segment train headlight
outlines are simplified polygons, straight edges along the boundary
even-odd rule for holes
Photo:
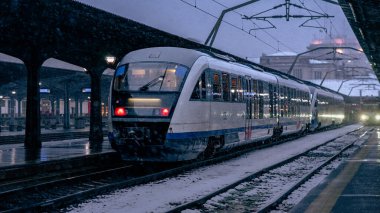
[[[379,121],[380,119],[380,115],[376,115],[375,118],[375,119]]]
[[[360,117],[362,121],[365,121],[369,119],[368,115],[362,114],[364,115],[360,115],[362,116]]]

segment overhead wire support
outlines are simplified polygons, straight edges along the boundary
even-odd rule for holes
[[[216,36],[218,32],[223,19],[225,15],[226,14],[230,12],[235,10],[260,1],[261,0],[251,0],[240,4],[226,9],[222,11],[218,19],[210,33],[207,38],[204,44],[210,46],[211,48],[215,40]]]
[[[285,18],[287,22],[288,21],[292,18],[309,18],[298,27],[304,27],[321,28],[325,30],[326,33],[327,29],[321,26],[320,27],[311,25],[306,25],[307,22],[318,19],[323,18],[333,18],[334,16],[329,15],[326,13],[322,13],[306,8],[303,4],[303,6],[296,4],[290,2],[290,0],[285,0],[285,3],[277,5],[271,8],[251,16],[244,16],[243,19],[250,20],[254,19],[268,22],[271,26],[267,28],[275,28],[275,26],[267,19],[278,19]],[[275,10],[280,8],[285,6],[286,10],[286,11],[284,15],[261,16],[259,16],[269,11]],[[310,15],[291,15],[290,12],[290,8],[293,7],[303,10],[307,11]],[[262,28],[254,28],[249,31],[254,30],[258,30]]]

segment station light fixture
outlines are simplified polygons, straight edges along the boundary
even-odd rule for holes
[[[376,120],[380,120],[380,115],[376,115],[375,118]]]
[[[112,65],[116,62],[116,57],[112,56],[106,56],[105,59],[107,63],[107,64]]]
[[[10,92],[14,95],[16,94],[16,91],[14,91]]]
[[[3,99],[3,95],[0,95],[0,99]]]

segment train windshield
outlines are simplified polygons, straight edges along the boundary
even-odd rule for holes
[[[189,69],[181,65],[170,63],[162,63],[156,62],[152,63],[148,62],[144,63],[132,63],[118,67],[115,73],[114,89],[118,91],[163,91],[168,92],[172,91],[175,92],[179,91],[181,87],[186,75]]]

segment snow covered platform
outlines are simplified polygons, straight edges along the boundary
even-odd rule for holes
[[[19,167],[24,167],[30,165],[42,164],[46,164],[50,162],[65,160],[69,161],[69,159],[76,158],[95,156],[104,155],[116,155],[116,151],[115,153],[110,146],[108,141],[106,139],[101,146],[95,149],[91,149],[88,139],[71,139],[68,140],[45,142],[42,143],[42,148],[37,151],[31,151],[25,149],[23,144],[18,144],[0,145],[0,170]]]
[[[379,212],[380,208],[380,128],[377,128],[373,133],[366,144],[350,159],[330,175],[328,179],[322,184],[310,192],[291,212]]]

